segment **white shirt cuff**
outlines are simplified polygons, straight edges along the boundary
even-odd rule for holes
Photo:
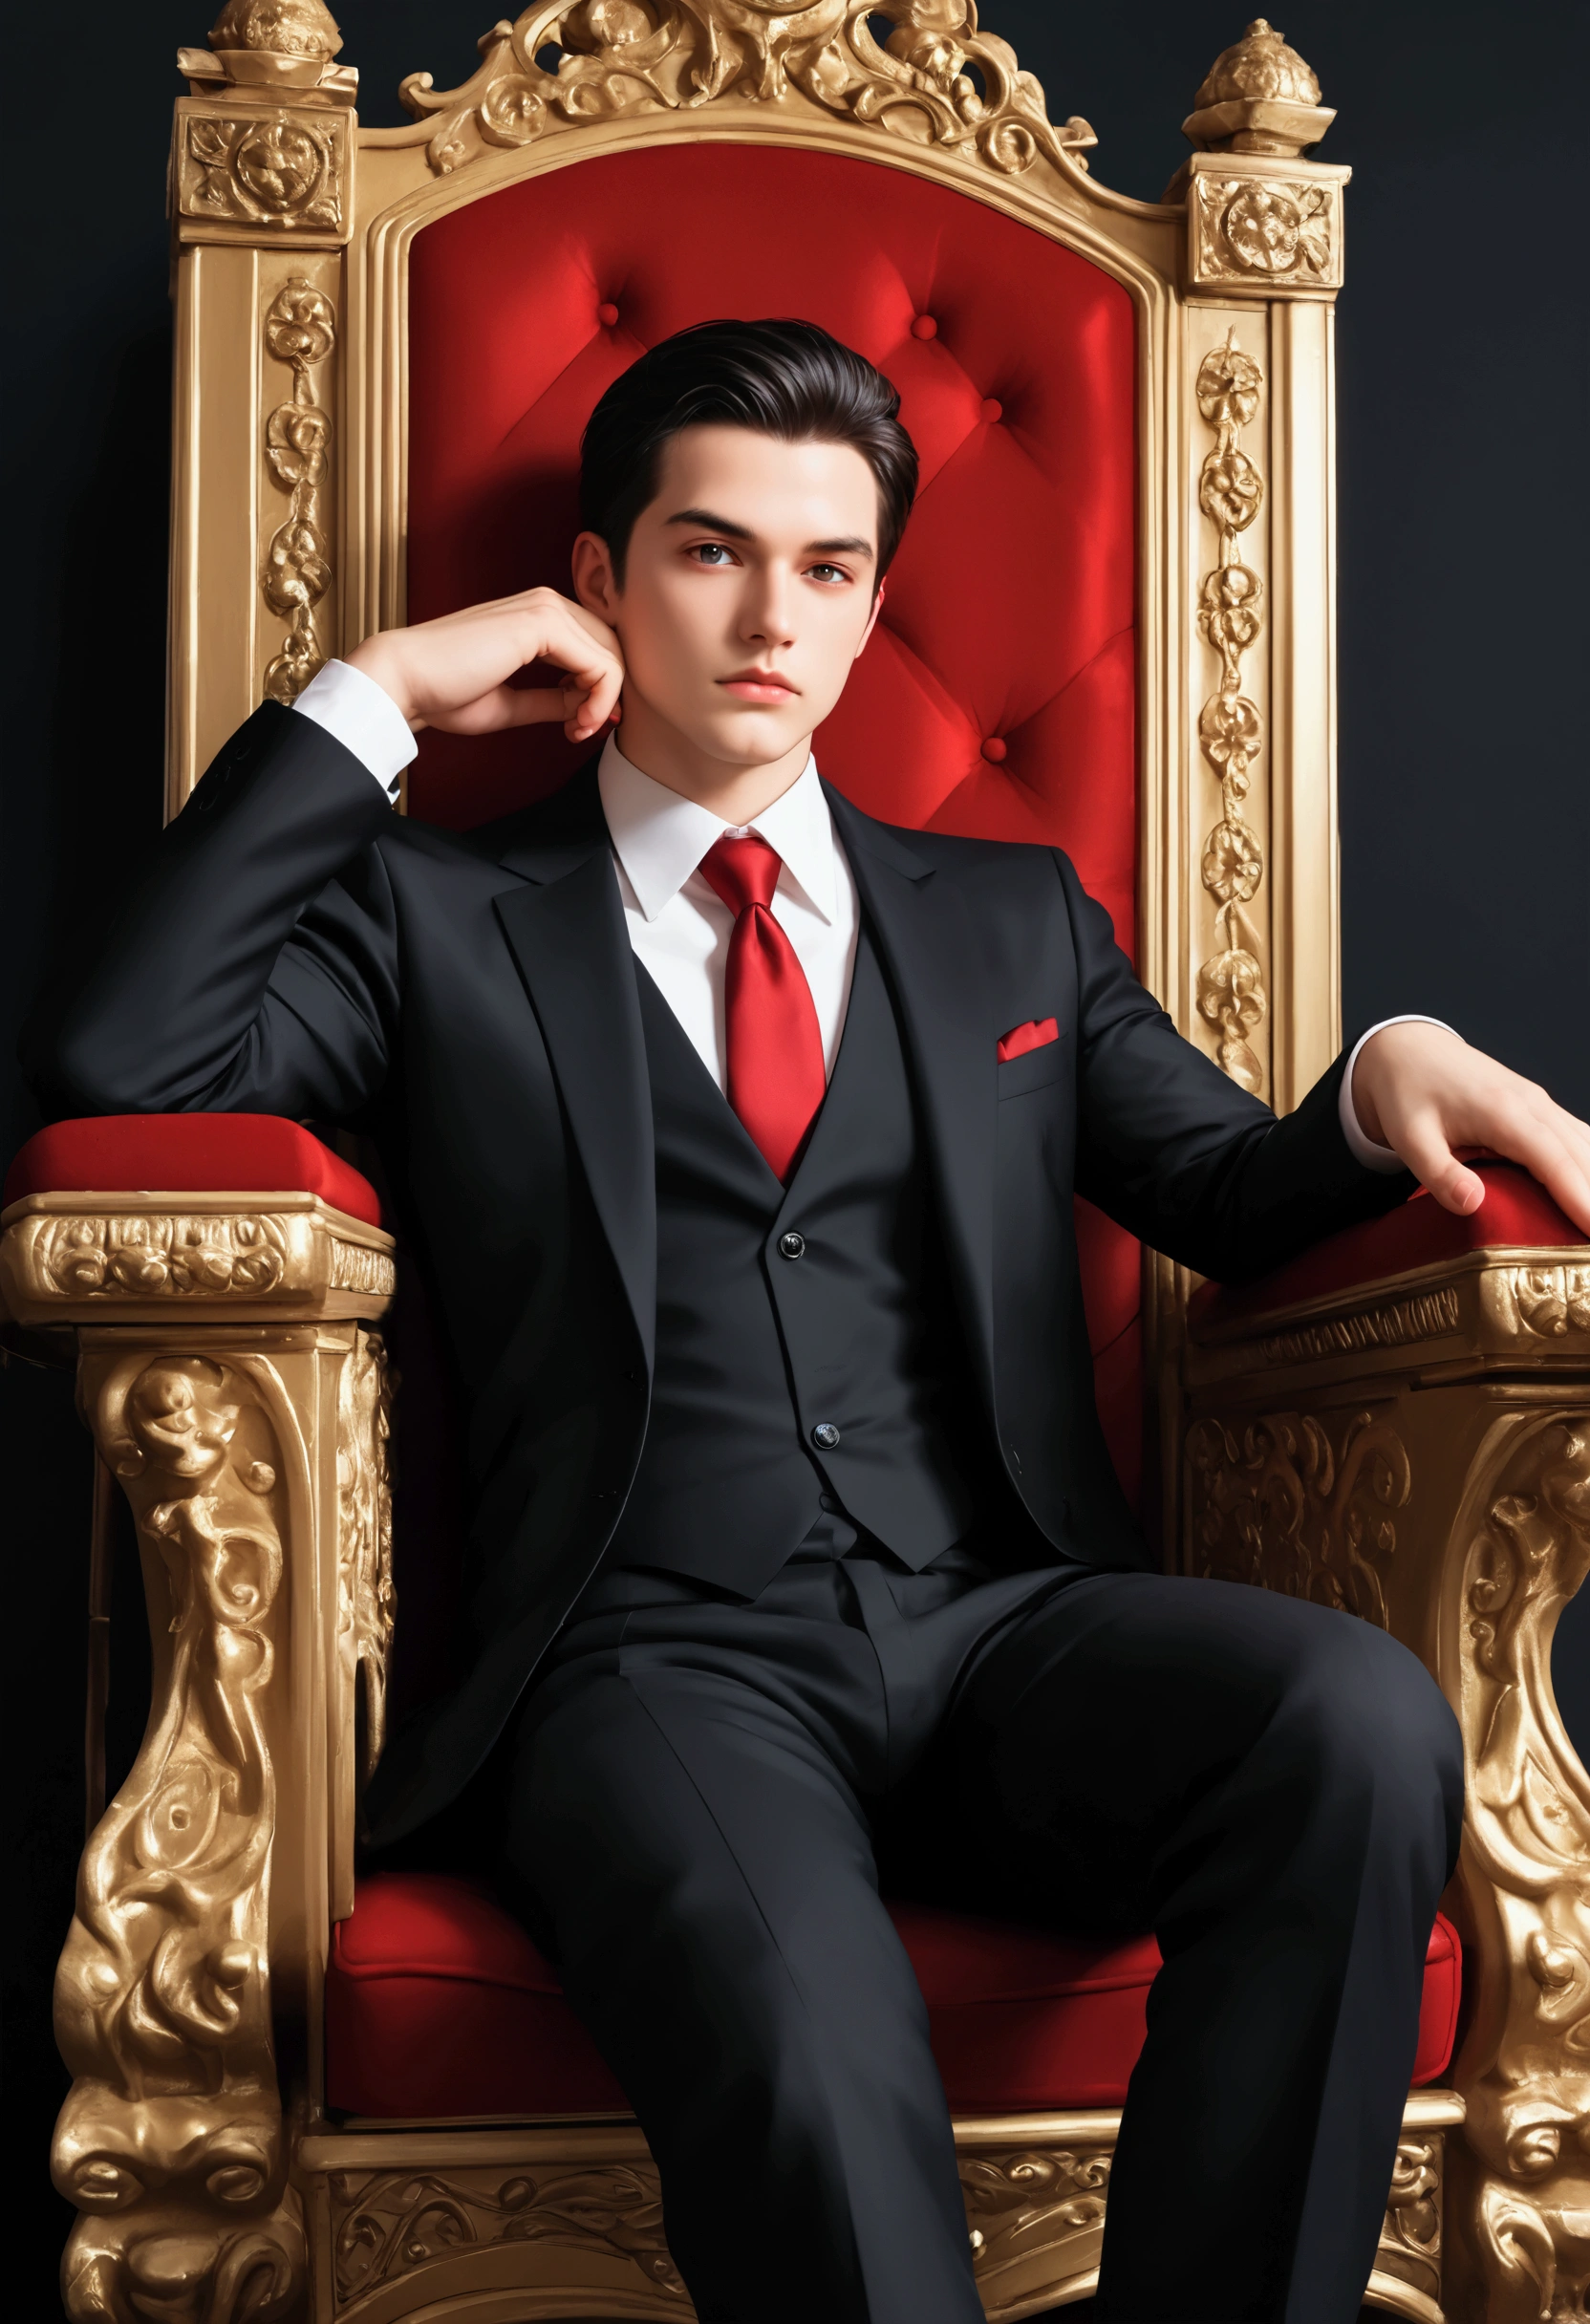
[[[418,742],[394,700],[377,682],[345,661],[330,659],[295,699],[292,708],[320,725],[364,764],[396,806],[401,772],[417,756]]]
[[[1407,1013],[1384,1020],[1371,1026],[1358,1039],[1348,1059],[1339,1090],[1339,1116],[1344,1139],[1355,1158],[1365,1168],[1386,1175],[1408,1167],[1393,1150],[1368,1138],[1361,1127],[1352,1099],[1353,1073],[1360,1051],[1374,1035],[1391,1025],[1407,1022],[1426,1022],[1452,1031],[1445,1022],[1421,1013]]]

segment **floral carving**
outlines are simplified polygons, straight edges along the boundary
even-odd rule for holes
[[[1559,1265],[1522,1266],[1500,1272],[1496,1287],[1497,1301],[1512,1330],[1553,1340],[1590,1331],[1590,1264],[1566,1263]]]
[[[287,1244],[280,1221],[269,1216],[191,1216],[134,1215],[107,1217],[70,1216],[52,1220],[40,1241],[36,1261],[42,1288],[65,1297],[103,1296],[106,1300],[235,1294],[259,1296],[275,1291],[287,1267]]]
[[[1249,1039],[1264,1021],[1267,1003],[1257,935],[1243,913],[1261,884],[1265,863],[1259,839],[1238,811],[1251,786],[1253,764],[1262,745],[1262,721],[1257,708],[1241,691],[1241,659],[1262,632],[1263,583],[1238,556],[1238,541],[1259,513],[1265,488],[1260,471],[1236,440],[1259,413],[1263,373],[1228,333],[1226,343],[1204,355],[1194,387],[1201,415],[1215,436],[1200,470],[1197,504],[1218,536],[1218,562],[1201,582],[1198,619],[1201,634],[1221,661],[1219,687],[1204,703],[1198,721],[1199,746],[1221,785],[1222,815],[1205,841],[1201,866],[1202,885],[1215,902],[1215,932],[1220,948],[1198,968],[1195,999],[1199,1013],[1215,1033],[1215,1055],[1223,1069],[1248,1090],[1260,1090],[1263,1070]]]
[[[829,112],[956,152],[1005,176],[1022,174],[1043,157],[1064,170],[1085,167],[1079,155],[1096,140],[1085,120],[1050,123],[1041,84],[1020,67],[1009,44],[978,29],[974,0],[545,0],[483,41],[483,66],[458,91],[435,92],[429,74],[410,75],[400,91],[411,113],[437,120],[428,147],[433,168],[447,173],[491,150],[521,145],[566,127],[646,112],[688,110],[721,98],[778,105],[801,97]],[[881,47],[871,26],[881,18],[894,27]]]
[[[1308,288],[1336,288],[1340,280],[1339,185],[1334,178],[1309,179],[1257,178],[1200,169],[1192,183],[1195,278],[1201,284],[1240,282]]]
[[[1409,1463],[1402,1440],[1389,1426],[1363,1409],[1347,1419],[1337,1445],[1321,1417],[1287,1411],[1263,1415],[1237,1431],[1213,1418],[1198,1421],[1188,1435],[1192,1533],[1202,1574],[1255,1583],[1349,1611],[1387,1629],[1388,1620],[1380,1570],[1396,1548],[1392,1512],[1407,1503],[1411,1486]]]
[[[684,2288],[667,2249],[656,2168],[648,2163],[600,2164],[579,2170],[551,2169],[544,2173],[460,2168],[442,2174],[426,2171],[335,2173],[329,2180],[333,2218],[333,2263],[338,2299],[348,2301],[465,2249],[537,2240],[598,2250],[633,2261],[651,2285],[678,2298],[681,2314],[688,2313]]]
[[[290,497],[289,514],[269,542],[261,586],[268,606],[290,625],[280,650],[266,671],[265,692],[279,701],[290,703],[326,658],[315,622],[315,609],[332,583],[331,550],[321,524],[321,496],[330,466],[331,417],[315,399],[312,373],[332,353],[335,343],[335,312],[329,297],[305,279],[295,278],[284,287],[266,316],[265,340],[269,355],[292,370],[292,399],[272,409],[266,422],[265,452],[273,482]]]
[[[1507,1438],[1481,1498],[1466,1553],[1460,1704],[1471,1779],[1463,1877],[1479,1911],[1504,1920],[1514,1969],[1477,1996],[1475,2030],[1458,2060],[1458,2081],[1468,2100],[1467,2141],[1480,2167],[1472,2222],[1489,2279],[1486,2314],[1499,2324],[1582,2316],[1590,2271],[1590,2236],[1585,2223],[1583,2153],[1590,2128],[1590,1782],[1561,1729],[1550,1682],[1551,1642],[1559,1612],[1590,1573],[1590,1414],[1578,1412],[1525,1424]]]
[[[276,1785],[258,1704],[270,1679],[282,1557],[279,1441],[252,1365],[135,1355],[115,1360],[93,1406],[100,1452],[127,1490],[143,1541],[168,1578],[170,1626],[159,1650],[149,1728],[130,1776],[91,1838],[79,1869],[75,1914],[56,1976],[55,2023],[62,2054],[75,2077],[56,2127],[52,2165],[57,2185],[82,2211],[62,2267],[66,2312],[75,2322],[161,2314],[233,2324],[284,2317],[304,2290],[304,2241],[297,2197],[287,2184],[269,2011],[266,1941]]]
[[[204,110],[183,115],[178,146],[178,201],[183,217],[270,229],[340,234],[344,222],[344,191],[347,175],[347,123],[344,116],[330,111],[318,117],[295,109],[266,114],[231,115]]]

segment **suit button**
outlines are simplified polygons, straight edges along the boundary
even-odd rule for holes
[[[813,1441],[820,1449],[830,1450],[837,1447],[841,1440],[841,1432],[837,1426],[829,1422],[822,1422],[814,1426],[811,1431]]]
[[[798,1232],[790,1231],[780,1237],[778,1246],[780,1256],[786,1260],[796,1260],[803,1257],[806,1247],[805,1237]]]

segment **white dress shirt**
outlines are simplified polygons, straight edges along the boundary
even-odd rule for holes
[[[778,853],[782,867],[770,908],[805,971],[817,1014],[827,1075],[831,1076],[848,1006],[860,922],[855,882],[811,758],[795,783],[746,827],[734,827],[634,767],[610,735],[598,766],[598,784],[633,949],[658,987],[720,1089],[727,1087],[725,974],[734,915],[698,871],[703,857],[725,832],[756,831]]]
[[[632,766],[610,735],[598,766],[598,784],[633,950],[655,981],[720,1088],[726,1088],[725,966],[733,915],[698,872],[701,860],[724,831],[755,830],[779,853],[783,864],[771,908],[807,977],[818,1018],[827,1073],[831,1076],[848,1005],[860,918],[855,882],[810,758],[798,780],[748,827],[733,827]],[[396,806],[401,772],[417,754],[415,739],[398,707],[377,683],[348,664],[333,659],[303,688],[294,704],[363,762]],[[1406,1167],[1394,1151],[1365,1136],[1351,1100],[1353,1069],[1364,1043],[1388,1024],[1443,1020],[1407,1014],[1379,1022],[1355,1044],[1340,1087],[1339,1118],[1348,1148],[1364,1167],[1386,1174]]]

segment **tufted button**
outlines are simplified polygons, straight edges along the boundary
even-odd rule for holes
[[[789,1231],[780,1237],[778,1244],[779,1255],[784,1259],[791,1261],[798,1260],[804,1256],[806,1248],[805,1238],[799,1232]]]
[[[984,739],[980,746],[982,758],[993,764],[1001,764],[1007,757],[1007,745],[1003,739],[994,736]]]
[[[813,1442],[822,1450],[831,1450],[837,1447],[841,1440],[841,1432],[837,1426],[829,1422],[822,1422],[815,1425],[811,1431]]]
[[[611,328],[618,323],[619,313],[617,306],[611,302],[602,302],[597,309],[597,318],[602,325]]]
[[[932,314],[920,313],[914,318],[911,327],[913,335],[919,340],[925,341],[934,339],[937,335],[938,328],[936,320]]]
[[[1002,404],[996,398],[989,398],[983,400],[980,409],[980,415],[983,421],[991,425],[999,422],[1002,418]]]

